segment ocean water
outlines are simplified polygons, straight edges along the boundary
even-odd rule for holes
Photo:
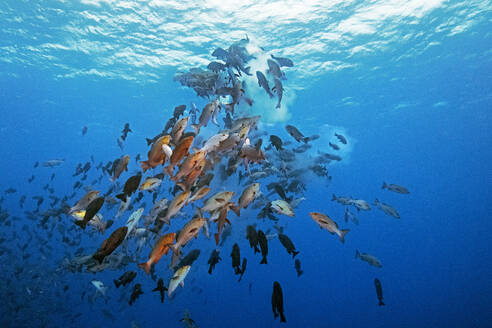
[[[487,327],[491,326],[492,265],[490,235],[492,132],[492,6],[489,1],[234,1],[201,1],[45,0],[33,1],[7,0],[0,2],[0,194],[0,327],[186,327],[183,316],[187,310],[197,327]],[[152,192],[134,193],[129,209],[115,219],[120,201],[110,204],[130,177],[142,171],[136,157],[146,160],[150,148],[145,140],[161,133],[177,105],[186,105],[185,117],[194,103],[200,111],[217,97],[217,84],[202,97],[176,77],[197,67],[206,71],[218,46],[229,52],[233,44],[242,46],[251,57],[241,62],[251,70],[251,77],[228,64],[233,77],[223,72],[222,81],[238,79],[244,92],[235,108],[234,119],[262,115],[247,136],[252,146],[261,138],[265,159],[245,167],[241,161],[232,175],[222,178],[224,167],[247,143],[246,135],[233,152],[208,153],[206,159],[216,158],[209,195],[184,207],[158,235],[149,231],[145,223],[154,202]],[[146,261],[157,236],[181,230],[210,196],[221,191],[235,191],[232,202],[237,203],[242,191],[252,181],[259,182],[261,195],[238,216],[229,210],[230,236],[222,236],[218,247],[213,239],[218,225],[210,221],[210,239],[202,231],[181,250],[185,255],[196,249],[201,251],[181,286],[161,304],[159,293],[152,291],[161,277],[167,288],[174,272],[170,268],[172,252],[163,256],[149,276],[136,264]],[[109,264],[94,273],[94,263],[73,264],[82,255],[90,255],[141,206],[144,210],[138,236],[130,235],[108,258],[125,260],[118,267]],[[91,188],[106,196],[100,215],[115,222],[103,234],[90,225],[84,230],[77,226],[68,210]],[[274,72],[267,73],[267,60],[273,55],[293,60],[293,67],[280,67],[285,74],[281,107],[276,109],[278,93],[271,99],[259,85],[255,73],[262,70],[273,88]],[[303,188],[286,192],[288,200],[305,198],[294,210],[294,217],[274,213],[271,218],[258,218],[259,211],[282,197],[267,187],[276,181],[285,189],[296,179]],[[209,136],[225,130],[226,105],[232,96],[225,96],[216,122],[201,128],[189,153],[194,153]],[[268,235],[268,264],[260,264],[262,256],[254,252],[245,236],[248,224]],[[349,229],[344,242],[312,220],[309,212],[323,212],[344,229]],[[274,280],[281,283],[286,324],[273,316],[271,300]],[[127,168],[113,184],[103,166],[127,154],[131,157]],[[236,242],[248,264],[240,282],[232,267],[231,249]],[[293,259],[278,239],[279,230],[289,237],[297,250],[303,273],[298,277]],[[287,133],[285,126],[294,125],[305,137],[315,136],[306,152],[291,153],[302,144]],[[372,209],[363,212],[332,200],[332,195],[367,201]],[[154,197],[172,199],[175,182],[166,174]],[[393,218],[373,205],[376,198],[398,210],[400,219]],[[128,271],[136,271],[135,280],[117,289],[112,281]],[[355,258],[356,250],[375,256],[382,264],[381,269]],[[222,258],[210,276],[207,261],[215,248]],[[381,188],[384,182],[405,186],[411,193],[401,194]],[[280,137],[286,150],[281,153],[270,146],[270,134]],[[132,305],[127,304],[137,282],[144,291]],[[380,279],[385,306],[380,306],[373,279]],[[143,173],[143,179],[160,173],[167,163]],[[131,129],[121,147],[117,146],[126,122]],[[356,215],[359,224],[343,219],[347,208]],[[93,286],[94,279],[107,287],[105,298]],[[316,175],[313,168],[318,159],[328,174]],[[43,163],[57,158],[63,161],[58,167],[45,167]],[[74,175],[77,166],[91,163],[85,174]],[[340,156],[340,161],[323,158],[322,152]],[[343,134],[348,144],[341,143],[334,133]]]

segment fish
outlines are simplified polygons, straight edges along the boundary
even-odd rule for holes
[[[88,191],[82,198],[78,200],[74,206],[70,208],[68,214],[70,214],[77,211],[84,210],[86,209],[89,204],[90,203],[99,196],[99,191],[95,190],[91,190],[93,191]]]
[[[130,127],[129,123],[125,123],[123,130],[121,131],[122,133],[121,139],[124,140],[126,140],[126,138],[129,132],[133,132]]]
[[[140,282],[139,284],[138,282],[133,288],[130,298],[129,303],[129,305],[132,305],[139,297],[139,296],[143,294],[143,293]]]
[[[281,79],[285,79],[285,75],[281,70],[279,66],[274,60],[268,59],[267,58],[267,62],[268,68],[266,72],[271,75],[275,78]]]
[[[237,207],[234,207],[237,216],[240,216],[240,209],[245,208],[247,208],[256,198],[259,194],[260,183],[253,183],[245,188],[242,193],[238,201],[238,203]]]
[[[293,67],[294,65],[293,61],[287,58],[277,57],[272,54],[271,53],[271,58],[275,60],[280,66],[281,67]]]
[[[187,176],[192,173],[192,172],[195,168],[200,166],[203,162],[203,161],[206,156],[206,152],[202,151],[201,151],[196,152],[196,153],[188,155],[181,165],[179,167],[179,171],[175,176],[170,179],[174,181],[178,181],[182,178]]]
[[[151,192],[155,190],[161,185],[162,181],[162,179],[154,178],[148,178],[140,185],[139,190],[143,191],[147,191]]]
[[[138,223],[142,215],[144,208],[142,207],[133,212],[128,219],[126,225],[128,229],[127,233],[125,237],[129,236],[138,225]]]
[[[148,158],[146,161],[140,161],[140,165],[144,172],[145,173],[149,169],[154,168],[160,165],[164,164],[166,157],[169,153],[169,145],[171,137],[170,135],[163,135],[153,142],[151,148],[147,154]]]
[[[351,221],[355,224],[358,225],[359,223],[359,221],[357,217],[347,208],[346,207],[344,216],[345,222]]]
[[[103,283],[103,282],[96,280],[92,280],[91,282],[94,287],[96,288],[97,292],[101,293],[105,298],[106,296],[107,287],[105,287]]]
[[[183,105],[179,105],[174,108],[173,115],[174,118],[178,118],[182,115],[183,115],[186,109],[186,105],[184,103]]]
[[[344,239],[346,234],[350,231],[349,229],[341,230],[338,227],[337,223],[332,220],[331,218],[326,215],[322,213],[316,212],[310,212],[309,214],[314,221],[319,225],[320,229],[324,228],[330,232],[332,234],[337,234],[341,242],[344,243]]]
[[[258,230],[257,233],[258,239],[258,243],[259,243],[262,255],[262,259],[260,263],[261,264],[267,264],[268,246],[268,242],[265,234],[262,230]]]
[[[239,247],[237,243],[236,242],[233,246],[231,254],[232,262],[232,266],[236,275],[241,273],[240,264],[241,266],[240,259],[240,251]]]
[[[379,306],[384,306],[385,304],[383,301],[383,294],[382,287],[381,283],[378,278],[375,278],[374,282],[378,299],[379,301]]]
[[[277,318],[280,314],[280,322],[286,322],[286,319],[284,314],[283,297],[282,289],[280,285],[276,280],[273,285],[273,291],[271,299],[272,305],[272,309],[274,316],[274,318]]]
[[[88,130],[88,127],[87,126],[83,126],[82,129],[81,133],[83,137],[87,132]]]
[[[381,202],[376,198],[374,204],[376,206],[380,209],[386,214],[395,218],[400,219],[400,216],[396,209],[395,209],[391,206],[385,203]]]
[[[274,96],[270,90],[270,88],[268,82],[268,81],[265,76],[261,71],[256,71],[256,75],[258,82],[259,87],[261,87],[266,91],[270,98],[273,98]]]
[[[299,277],[303,274],[303,270],[301,268],[301,263],[299,259],[296,259],[295,262],[295,268],[297,273],[297,277]]]
[[[378,259],[374,256],[366,253],[362,253],[362,254],[357,250],[356,249],[355,259],[356,259],[360,258],[361,260],[366,262],[372,266],[380,268],[382,267],[382,265],[379,259]]]
[[[183,136],[184,131],[188,125],[189,117],[184,117],[178,121],[173,127],[171,131],[171,143],[174,145],[178,145],[182,136]]]
[[[123,202],[126,202],[127,198],[131,196],[137,189],[140,183],[142,176],[140,173],[131,177],[126,181],[123,189],[123,193],[116,195],[115,197],[119,199]]]
[[[295,247],[293,243],[290,238],[287,235],[280,233],[278,234],[278,238],[283,246],[287,250],[288,254],[292,254],[293,259],[298,253],[299,255],[299,251],[296,251]]]
[[[302,142],[307,143],[309,140],[309,138],[304,136],[297,128],[292,125],[286,125],[286,131],[298,142]]]
[[[184,266],[190,266],[196,261],[200,254],[200,250],[198,249],[194,249],[188,253],[185,257],[183,257],[177,266],[177,270],[178,269]]]
[[[410,192],[404,187],[399,185],[393,184],[386,184],[386,182],[383,182],[382,189],[386,189],[397,193],[404,194],[409,194]]]
[[[152,250],[149,255],[149,258],[147,262],[141,263],[138,266],[144,270],[148,274],[149,274],[152,266],[158,263],[161,258],[164,254],[168,255],[170,245],[173,244],[176,238],[176,233],[172,232],[160,237],[156,242]]]
[[[214,151],[219,147],[220,143],[227,139],[229,137],[229,133],[227,132],[221,132],[209,138],[205,144],[200,150],[206,152],[206,153]]]
[[[190,313],[189,310],[185,310],[183,318],[179,320],[179,321],[184,323],[187,328],[195,328],[197,327],[194,320],[190,317]]]
[[[191,266],[187,265],[189,266],[184,266],[177,270],[174,274],[169,283],[168,292],[168,297],[172,297],[171,296],[178,286],[179,285],[184,288],[184,280],[188,274],[190,270]]]
[[[335,133],[334,135],[335,135],[342,144],[347,144],[347,140],[343,135]]]
[[[211,213],[217,210],[229,202],[231,198],[235,195],[235,192],[229,191],[222,191],[224,192],[219,192],[215,194],[206,200],[203,207],[201,208],[201,212],[207,212]]]
[[[330,142],[329,141],[329,146],[335,150],[338,150],[336,151],[340,150],[340,147],[337,145]]]
[[[190,191],[186,191],[181,193],[175,197],[168,207],[168,209],[166,215],[159,219],[165,223],[170,224],[170,220],[173,216],[177,214],[186,203],[190,195]]]
[[[246,228],[246,237],[248,240],[251,248],[254,248],[254,252],[256,255],[257,251],[259,254],[260,250],[258,248],[259,243],[258,239],[258,235],[256,230],[254,226],[250,225],[249,224]]]
[[[271,144],[275,147],[277,151],[282,150],[284,149],[282,147],[283,143],[282,141],[278,136],[274,135],[270,135],[270,140]]]
[[[351,199],[350,202],[351,205],[355,206],[358,211],[363,210],[367,211],[370,210],[370,206],[369,205],[365,200],[359,199]]]
[[[213,101],[209,103],[203,108],[200,116],[198,120],[198,124],[191,124],[191,126],[194,130],[196,135],[198,135],[200,130],[201,126],[207,127],[208,122],[214,113],[214,112],[220,108],[220,105],[219,100],[213,100]]]
[[[43,166],[46,167],[55,167],[59,166],[65,162],[65,160],[63,159],[52,159],[54,160],[50,160],[43,162]]]
[[[129,155],[125,155],[118,159],[117,162],[116,166],[113,172],[113,176],[111,179],[112,182],[116,181],[119,177],[124,171],[128,171],[128,165],[130,158],[130,156]]]
[[[211,254],[209,259],[207,263],[209,264],[209,268],[208,273],[211,274],[212,274],[212,270],[215,269],[215,265],[220,261],[221,261],[221,257],[219,255],[219,251],[218,249],[214,249]]]
[[[128,271],[126,272],[116,280],[113,280],[114,283],[116,288],[119,288],[120,284],[121,285],[125,286],[133,281],[137,274],[135,271]]]
[[[103,242],[96,253],[91,257],[96,260],[101,264],[106,256],[110,255],[124,240],[128,230],[128,227],[124,226],[117,229],[106,239]]]
[[[238,280],[238,282],[240,282],[243,276],[243,275],[245,272],[247,264],[247,259],[245,258],[243,258],[240,271],[240,276]]]
[[[294,217],[294,213],[289,203],[282,199],[280,200],[276,200],[271,202],[270,204],[272,209],[277,212],[277,213],[286,215],[292,217]]]
[[[341,204],[347,206],[352,204],[352,199],[347,197],[338,197],[334,194],[332,194],[332,201],[336,201]]]
[[[227,215],[229,210],[234,207],[234,203],[230,202],[226,203],[222,208],[221,207],[218,213],[218,218],[216,219],[217,225],[217,233],[214,234],[214,238],[216,242],[216,245],[220,244],[219,243],[220,236],[224,227],[225,227],[226,223],[231,224],[229,220],[227,219]]]
[[[220,62],[212,61],[207,66],[208,69],[214,72],[224,71],[226,69],[226,65],[225,64]]]
[[[124,147],[123,140],[120,138],[118,138],[116,139],[118,147],[122,150],[124,149]]]
[[[280,79],[276,77],[274,77],[274,87],[271,89],[277,94],[278,100],[278,104],[277,102],[276,108],[280,108],[281,106],[281,101],[283,96],[283,92],[284,90]],[[306,142],[309,141],[309,138],[308,138]]]
[[[188,199],[187,204],[198,200],[204,197],[209,193],[211,189],[210,188],[206,186],[203,186],[194,192],[192,196]]]
[[[197,238],[200,231],[202,227],[207,223],[205,218],[198,217],[192,219],[184,225],[178,234],[176,238],[176,243],[169,246],[174,252],[180,253],[180,249],[184,246],[193,238]]]
[[[86,208],[86,212],[83,219],[79,221],[75,221],[75,224],[79,226],[83,229],[85,229],[87,224],[97,213],[102,207],[104,203],[104,197],[98,197],[90,202]]]
[[[154,292],[159,291],[161,298],[161,303],[163,303],[164,299],[165,291],[169,290],[164,286],[163,278],[159,278],[156,288],[155,288],[151,291]]]

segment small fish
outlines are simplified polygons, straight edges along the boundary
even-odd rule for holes
[[[378,299],[379,301],[379,306],[383,306],[385,305],[383,301],[383,294],[382,287],[381,283],[378,278],[375,278],[374,282]]]
[[[277,57],[272,54],[271,53],[271,58],[275,60],[281,67],[293,67],[294,65],[293,61],[287,58]]]
[[[281,139],[278,136],[274,135],[270,135],[270,140],[271,144],[276,148],[277,151],[284,149],[282,147],[283,143]]]
[[[335,150],[338,150],[336,151],[340,150],[340,147],[337,145],[330,142],[329,141],[329,146]]]
[[[128,230],[126,226],[116,229],[106,240],[105,239],[98,250],[92,257],[98,261],[101,264],[106,256],[110,255],[124,240]]]
[[[169,290],[164,286],[163,278],[159,278],[156,288],[152,290],[153,292],[158,291],[159,291],[161,298],[161,303],[163,303],[164,299],[165,291]]]
[[[270,98],[273,98],[274,96],[270,90],[270,88],[268,82],[268,81],[265,76],[261,71],[256,71],[256,75],[258,82],[259,87],[261,87],[266,91]]]
[[[83,219],[79,221],[75,221],[75,224],[79,226],[83,229],[85,229],[87,224],[98,212],[102,207],[104,203],[104,197],[98,197],[90,202],[88,205]]]
[[[135,271],[128,271],[126,272],[116,280],[113,280],[114,283],[116,288],[119,288],[120,284],[121,285],[125,286],[133,281],[137,274]]]
[[[247,259],[245,258],[244,257],[241,265],[240,274],[240,276],[238,280],[238,282],[240,282],[243,276],[243,275],[245,272],[247,264]]]
[[[241,273],[240,264],[241,266],[240,259],[240,251],[239,247],[237,243],[236,242],[233,246],[231,254],[232,262],[232,266],[236,275]]]
[[[175,272],[169,283],[168,292],[168,297],[172,297],[171,296],[178,286],[179,285],[184,288],[184,280],[188,274],[190,270],[191,266],[183,266]]]
[[[219,255],[219,251],[218,249],[214,249],[212,252],[208,261],[209,267],[208,273],[211,274],[212,274],[212,270],[215,269],[215,265],[221,260],[221,257]]]
[[[297,273],[297,277],[299,277],[303,274],[303,270],[301,268],[301,263],[299,259],[296,259],[295,262],[295,268]]]
[[[83,136],[87,133],[88,129],[88,127],[87,126],[83,126],[82,129],[81,134],[82,132],[82,136]]]
[[[280,214],[283,214],[292,217],[294,217],[294,213],[289,203],[282,199],[280,200],[276,200],[271,202],[271,208],[275,211]]]
[[[124,202],[126,202],[127,198],[131,196],[137,189],[140,183],[142,175],[140,173],[131,177],[126,181],[123,189],[123,193],[114,196]]]
[[[280,314],[280,322],[286,322],[286,319],[284,315],[283,296],[282,289],[280,285],[276,280],[273,285],[273,291],[271,299],[272,305],[272,309],[274,314],[274,318],[277,318]]]
[[[138,282],[133,288],[130,298],[129,305],[132,305],[139,297],[139,296],[143,294],[143,293],[140,282],[139,284]]]
[[[286,129],[289,134],[298,142],[302,142],[306,143],[309,141],[309,137],[305,137],[297,128],[291,125],[286,125]]]
[[[342,144],[347,144],[347,140],[343,135],[335,133],[335,135]]]
[[[380,209],[386,214],[395,218],[400,219],[400,216],[398,212],[391,206],[385,203],[381,202],[376,198],[374,205],[378,207]]]
[[[409,194],[409,191],[404,187],[399,185],[393,184],[386,184],[386,182],[383,182],[382,189],[387,189],[394,192],[402,194]]]
[[[359,221],[355,214],[353,214],[347,207],[345,210],[345,214],[344,216],[345,222],[351,221],[355,224],[358,225],[359,223]]]
[[[296,255],[300,253],[299,252],[298,250],[297,252],[293,243],[289,237],[286,235],[281,233],[277,235],[281,243],[287,251],[289,255],[291,253],[294,259]]]
[[[140,185],[139,190],[143,191],[147,191],[152,192],[156,190],[161,184],[162,183],[162,179],[157,179],[159,178],[151,177],[153,178],[148,178]]]
[[[250,225],[248,225],[246,229],[246,238],[248,239],[251,248],[254,248],[254,252],[256,255],[257,251],[259,254],[260,250],[258,248],[259,243],[258,239],[258,235],[256,230],[254,226]]]
[[[91,282],[95,288],[96,288],[97,292],[101,293],[104,297],[106,297],[106,293],[107,289],[101,281],[96,280],[92,280]]]
[[[278,100],[278,104],[277,102],[276,108],[280,108],[281,106],[281,101],[283,96],[283,92],[284,90],[280,79],[276,77],[274,77],[274,87],[271,89],[277,94]],[[309,141],[309,138],[305,139],[308,140],[305,142]]]
[[[357,250],[356,249],[355,259],[356,259],[360,258],[361,260],[366,262],[372,266],[380,268],[382,267],[382,265],[379,259],[378,259],[374,256],[366,253],[362,253],[362,254]]]
[[[258,243],[259,243],[262,255],[262,259],[260,263],[261,264],[267,264],[268,246],[268,242],[266,236],[262,230],[258,230],[257,234],[258,238]]]
[[[337,223],[335,222],[325,214],[317,212],[310,212],[309,214],[315,222],[319,225],[320,229],[324,228],[330,232],[332,234],[337,234],[341,242],[344,243],[344,238],[346,234],[351,230],[348,229],[344,230],[340,230],[338,227]]]

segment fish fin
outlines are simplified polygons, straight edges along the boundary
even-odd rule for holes
[[[152,144],[153,143],[152,139],[146,138],[145,137],[148,146]]]
[[[117,280],[113,280],[115,286],[117,289],[120,285]]]
[[[231,224],[231,222],[226,218],[225,217],[225,222],[227,222],[230,226]]]
[[[119,199],[123,202],[125,202],[125,194],[123,193],[121,194],[119,194],[115,196],[115,197]]]
[[[146,273],[147,274],[151,273],[150,272],[150,270],[151,266],[149,262],[146,262],[138,264],[139,267],[143,269]]]
[[[337,199],[337,198],[335,194],[332,194],[332,201],[338,200]]]
[[[286,322],[286,319],[283,313],[284,312],[280,312],[280,322]]]
[[[295,251],[294,249],[293,253],[293,257],[294,259],[296,255],[300,253],[299,251]]]
[[[340,230],[340,234],[339,237],[342,243],[344,243],[344,238],[346,234],[351,230],[347,229],[345,230]]]
[[[356,249],[355,259],[360,258],[360,252]]]
[[[196,135],[198,135],[200,131],[200,125],[198,124],[192,124],[190,125],[193,130],[194,130]]]
[[[260,264],[267,264],[267,260],[266,257],[263,257],[262,262],[261,260]]]
[[[85,230],[87,223],[83,220],[78,220],[80,221],[75,221],[74,223],[79,226],[83,229]]]

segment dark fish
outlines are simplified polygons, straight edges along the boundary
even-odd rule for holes
[[[127,139],[126,138],[129,132],[133,132],[130,128],[130,127],[129,123],[126,123],[122,131],[122,135],[121,138],[123,141]]]
[[[278,136],[274,135],[270,135],[270,141],[271,143],[276,149],[278,151],[283,149],[282,146],[283,145],[282,141]]]
[[[329,146],[335,150],[340,150],[340,147],[337,145],[330,142],[329,141]]]
[[[199,249],[195,249],[191,251],[182,259],[181,260],[175,269],[176,272],[179,268],[189,265],[190,267],[199,256],[200,254],[200,250]]]
[[[261,71],[256,71],[256,74],[259,86],[263,88],[272,99],[274,96],[270,90],[270,88],[268,82],[268,81],[265,76]]]
[[[248,239],[251,248],[254,248],[254,253],[260,252],[260,250],[258,248],[258,236],[255,227],[251,225],[248,225],[246,228],[246,238]]]
[[[232,262],[232,266],[234,269],[236,275],[241,273],[240,264],[241,266],[240,259],[240,251],[239,247],[237,243],[236,242],[233,246],[231,254]]]
[[[221,257],[219,255],[219,251],[216,249],[215,248],[212,252],[208,261],[209,267],[208,273],[211,274],[212,274],[212,270],[215,269],[215,265],[221,260]]]
[[[295,267],[297,274],[298,278],[299,277],[302,275],[303,271],[302,269],[301,271],[301,263],[299,259],[296,259],[295,262]]]
[[[374,282],[378,299],[379,301],[379,306],[383,306],[385,305],[383,301],[383,294],[382,287],[381,283],[378,278],[375,278]]]
[[[343,135],[335,133],[335,135],[341,143],[346,144],[347,144],[347,140],[346,139]]]
[[[137,274],[135,271],[128,271],[126,272],[116,280],[113,280],[114,283],[117,289],[121,285],[125,286],[133,281]]]
[[[275,184],[274,187],[274,189],[279,196],[284,200],[290,200],[287,197],[283,188],[280,184]]]
[[[90,202],[86,209],[86,212],[84,216],[83,220],[75,221],[75,224],[79,226],[83,229],[85,229],[87,224],[98,212],[102,207],[104,203],[104,197],[99,197]]]
[[[173,116],[175,119],[179,119],[180,116],[183,115],[183,114],[186,109],[186,105],[179,105],[174,108]]]
[[[293,61],[287,58],[277,57],[272,54],[271,57],[273,59],[281,66],[279,67],[293,67],[294,65]]]
[[[226,65],[223,63],[218,62],[214,61],[212,62],[210,62],[207,67],[210,71],[217,72],[226,70]]]
[[[267,264],[268,246],[268,244],[266,236],[262,230],[258,230],[257,236],[258,234],[258,240],[261,250],[262,255],[263,257],[260,263],[261,264]]]
[[[247,264],[247,260],[248,259],[244,258],[243,259],[240,272],[240,276],[238,280],[238,282],[240,282],[244,273],[246,269]]]
[[[35,177],[33,174],[28,180],[29,184],[30,183],[35,179]]]
[[[229,53],[225,50],[222,48],[218,47],[213,51],[212,56],[216,57],[218,59],[222,60],[227,61],[228,56],[229,58]]]
[[[126,181],[123,189],[123,193],[114,196],[124,202],[126,201],[127,197],[131,196],[137,189],[140,183],[142,175],[140,173],[131,177]]]
[[[88,129],[87,125],[86,127],[85,125],[82,129],[82,136],[83,136],[87,133]]]
[[[309,140],[309,138],[304,136],[297,128],[291,125],[286,125],[286,129],[289,134],[298,142],[302,142],[307,143]]]
[[[296,251],[295,247],[293,243],[287,235],[283,234],[280,233],[278,236],[279,239],[282,244],[285,248],[289,254],[292,254],[293,258],[300,252]]]
[[[386,184],[386,182],[383,182],[382,189],[386,189],[385,188],[391,191],[402,194],[409,194],[409,190],[402,186],[394,184]]]
[[[285,315],[284,317],[283,296],[282,289],[280,285],[276,280],[273,285],[272,302],[272,310],[274,314],[274,318],[277,318],[280,314],[280,322],[286,322]]]
[[[161,303],[163,303],[165,292],[166,291],[168,290],[165,286],[162,278],[159,278],[156,288],[152,290],[153,292],[158,291],[160,292],[161,299]]]
[[[38,161],[36,162],[35,163],[33,167],[36,168],[39,166],[39,162]]]
[[[129,305],[132,305],[141,294],[143,294],[143,293],[140,282],[139,284],[138,282],[134,287],[130,298]]]
[[[128,231],[128,227],[124,226],[117,229],[105,240],[103,242],[98,250],[92,257],[100,263],[102,263],[105,257],[109,255],[122,243],[125,238]]]

